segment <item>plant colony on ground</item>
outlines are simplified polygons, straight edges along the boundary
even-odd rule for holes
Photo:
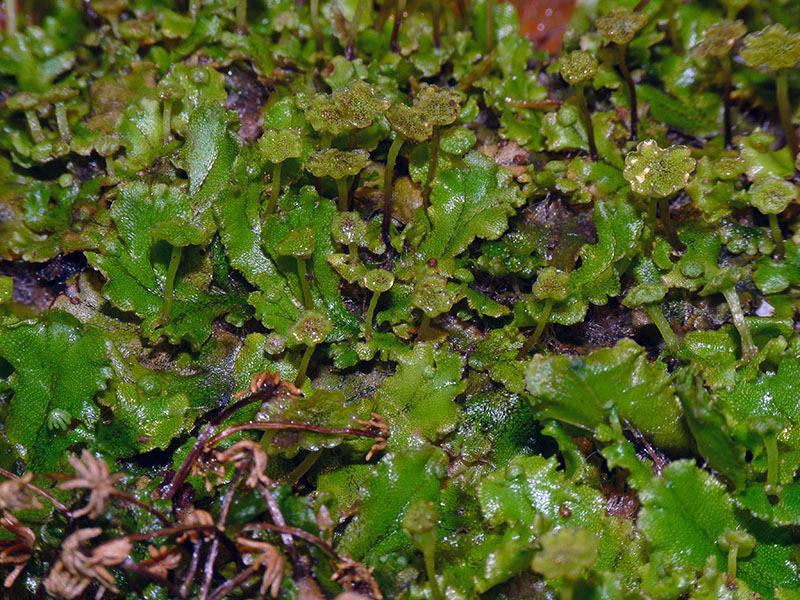
[[[800,481],[800,341],[796,327],[800,287],[797,130],[800,84],[800,4],[789,0],[658,1],[602,0],[577,6],[559,57],[544,54],[519,35],[514,5],[489,1],[109,0],[5,3],[0,64],[0,517],[0,558],[8,597],[259,598],[456,598],[800,599]]]

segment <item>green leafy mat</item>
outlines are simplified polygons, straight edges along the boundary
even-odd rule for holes
[[[800,4],[791,1],[581,2],[567,27],[560,56],[549,56],[521,35],[514,5],[490,0],[414,1],[296,0],[52,0],[30,3],[5,0],[0,64],[0,565],[8,598],[295,598],[502,599],[800,599],[800,481],[800,339],[796,333],[800,279],[797,130],[800,89]]]

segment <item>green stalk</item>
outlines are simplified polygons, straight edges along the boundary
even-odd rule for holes
[[[753,342],[752,337],[744,317],[738,295],[734,288],[730,287],[721,291],[730,309],[733,323],[740,335],[742,347],[742,354],[745,359],[752,359],[757,355],[758,349]]]
[[[366,0],[359,0],[352,20],[350,24],[348,35],[348,43],[346,51],[346,58],[352,61],[355,57],[355,42],[364,9],[366,5]]]
[[[390,147],[387,159],[384,175],[384,199],[382,229],[382,235],[385,243],[388,247],[390,243],[389,232],[390,228],[392,204],[392,189],[394,168],[398,154],[406,138],[398,132],[395,137]]]
[[[381,292],[377,291],[373,293],[369,303],[365,321],[365,339],[371,342],[373,329],[372,324],[375,311]]]
[[[549,319],[552,310],[553,302],[553,298],[547,298],[541,314],[537,322],[537,326],[532,335],[529,336],[517,355],[517,360],[524,360],[527,356],[528,352],[534,347],[539,340]]]
[[[659,330],[670,352],[675,352],[679,344],[677,337],[660,307],[657,303],[652,303],[643,306],[653,322]]]
[[[666,7],[668,15],[668,29],[673,52],[675,55],[679,56],[683,55],[683,47],[679,36],[679,32],[675,16],[676,8],[676,0],[668,0]]]
[[[433,597],[434,600],[445,600],[436,580],[435,571],[434,553],[429,551],[424,553],[424,559],[427,577],[430,584]]]
[[[235,14],[237,29],[237,31],[241,33],[246,30],[246,20],[247,4],[247,0],[237,0],[235,10]]]
[[[768,490],[776,490],[778,483],[778,452],[777,437],[775,433],[764,436],[764,441],[767,457],[767,486]]]
[[[457,26],[456,19],[454,11],[449,10],[444,13],[445,20],[445,24],[447,29],[448,38],[452,39],[455,34]]]
[[[626,63],[626,44],[617,45],[618,51],[618,65],[629,90],[630,100],[631,124],[630,126],[631,134],[630,140],[637,140],[638,134],[638,115],[636,91],[634,82]]]
[[[161,322],[167,325],[170,317],[173,303],[174,291],[174,287],[177,271],[180,263],[183,247],[179,246],[173,246],[172,248],[170,261],[168,267],[164,289],[164,295],[162,307]]]
[[[172,101],[167,98],[164,102],[162,121],[162,138],[164,143],[167,144],[171,136],[171,115]]]
[[[438,165],[438,158],[441,136],[440,128],[438,126],[434,126],[430,146],[430,154],[428,170],[423,195],[423,207],[426,211],[429,206],[431,187]]]
[[[322,450],[309,451],[309,452],[297,466],[292,471],[282,483],[291,488],[302,478],[317,461],[321,455]],[[267,431],[263,432],[266,436]]]
[[[584,121],[586,129],[590,152],[590,156],[593,161],[597,161],[598,157],[595,140],[593,125],[586,100],[584,90],[585,84],[581,83],[575,86],[576,90],[576,99]]]
[[[298,273],[302,290],[304,307],[309,310],[313,308],[313,303],[310,286],[307,276],[307,270],[306,259],[297,259],[298,267]]]
[[[727,562],[728,564],[728,575],[730,579],[736,578],[737,568],[738,548],[738,544],[732,544],[728,552]]]
[[[319,15],[319,0],[310,0],[311,21],[312,27],[316,42],[316,48],[319,53],[323,50],[323,42],[322,33],[320,28]]]
[[[34,142],[38,144],[45,141],[45,136],[43,132],[36,112],[32,108],[24,111],[30,134]]]
[[[488,72],[495,60],[497,55],[495,50],[493,50],[465,75],[457,85],[455,89],[459,91],[465,92],[479,79]]]
[[[427,314],[423,314],[423,317],[419,328],[417,334],[417,340],[424,340],[427,335],[428,331],[430,327],[431,318]]]
[[[730,53],[721,58],[721,64],[723,72],[723,88],[724,110],[724,132],[725,146],[728,150],[732,148],[732,129],[731,106],[732,72],[732,67]]]
[[[768,218],[772,237],[775,244],[775,259],[778,261],[784,261],[785,249],[783,235],[778,220],[778,216],[775,214],[769,214]]]
[[[573,596],[574,585],[574,581],[568,579],[564,579],[560,592],[560,600],[572,600]]]
[[[791,153],[793,161],[798,153],[798,141],[791,119],[791,111],[788,90],[788,69],[781,69],[776,72],[776,98],[781,122]]]
[[[669,206],[669,198],[663,197],[658,199],[658,205],[661,221],[668,239],[673,249],[678,252],[683,251],[685,247],[678,237],[671,220]]]
[[[307,369],[312,355],[316,346],[317,345],[311,345],[306,348],[302,357],[298,372],[294,384],[297,388],[301,388],[303,383],[305,379]]]
[[[115,38],[120,39],[119,25],[118,20],[118,14],[113,16],[109,17],[109,23],[111,27],[112,31]]]
[[[280,190],[280,184],[282,163],[278,162],[273,164],[273,172],[270,197],[265,213],[267,215],[273,214],[276,209]]]
[[[17,0],[5,0],[6,30],[8,37],[12,36],[17,33],[18,23],[17,6],[16,4]]]
[[[57,125],[60,137],[64,140],[69,140],[71,137],[67,115],[67,111],[65,103],[61,102],[56,102],[54,106]]]
[[[382,31],[392,12],[394,6],[396,2],[392,0],[387,0],[381,4],[380,10],[377,16],[373,22],[373,29],[377,31]]]
[[[645,256],[649,257],[652,253],[654,243],[655,235],[656,215],[657,201],[651,198],[648,202],[648,210],[645,223],[646,231],[642,249]]]
[[[486,0],[486,45],[485,49],[487,53],[493,49],[494,39],[494,0]]]
[[[321,149],[326,149],[331,148],[332,143],[334,135],[330,132],[324,131],[321,140]]]
[[[336,180],[337,187],[338,191],[338,207],[340,212],[344,212],[348,211],[349,206],[348,189],[346,182],[346,177]]]

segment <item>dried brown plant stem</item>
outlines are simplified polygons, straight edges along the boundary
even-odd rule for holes
[[[246,470],[250,462],[249,458],[242,462],[236,470],[234,475],[229,485],[225,495],[216,528],[220,531],[224,530],[225,525],[230,507],[235,491],[236,487]],[[199,596],[200,600],[207,600],[209,595],[212,581],[215,571],[215,564],[219,549],[219,537],[215,537],[211,544],[206,560],[201,591]]]
[[[575,85],[577,103],[579,107],[586,128],[591,160],[596,162],[598,159],[598,154],[596,146],[593,124],[586,99],[584,89],[586,84],[580,83]]]
[[[139,576],[147,579],[157,584],[166,588],[170,594],[177,598],[185,598],[185,592],[181,590],[174,584],[167,579],[157,575],[128,558],[119,566]]]
[[[635,83],[629,70],[626,63],[626,52],[627,44],[617,44],[618,60],[618,65],[628,88],[630,97],[630,127],[631,135],[630,140],[635,141],[638,137],[638,113]]]
[[[309,424],[302,423],[280,422],[257,421],[233,426],[227,428],[206,442],[205,445],[210,447],[238,432],[252,430],[282,430],[289,429],[309,431],[317,433],[332,435],[351,435],[363,437],[375,438],[379,437],[379,433],[370,429],[340,428],[326,428]]]
[[[53,496],[41,488],[31,483],[27,483],[26,487],[35,493],[43,497],[55,507],[58,511],[68,515],[72,514],[71,513],[67,506],[62,503]],[[19,479],[18,476],[0,467],[0,474],[10,479]]]
[[[325,542],[321,539],[299,528],[288,526],[282,526],[265,523],[251,523],[243,526],[242,531],[267,530],[274,531],[280,533],[285,533],[315,545],[327,553],[336,561],[340,561],[343,558],[335,551],[333,547]]]
[[[258,563],[254,563],[239,573],[233,578],[220,585],[208,598],[208,600],[217,600],[225,596],[235,588],[245,582],[260,569],[264,567]]]
[[[260,484],[259,490],[263,496],[273,522],[278,526],[285,527],[286,523],[278,503],[266,485]],[[291,534],[287,533],[282,533],[281,538],[288,551],[292,561],[294,578],[298,578],[305,575],[299,561],[297,549]]]
[[[214,434],[219,426],[233,414],[245,406],[257,401],[263,401],[272,397],[278,389],[280,382],[276,376],[271,379],[263,382],[259,390],[248,397],[242,399],[230,405],[224,410],[210,420],[205,430],[199,434],[196,443],[169,484],[163,497],[171,501],[184,482],[190,471],[192,465],[208,441]]]
[[[192,553],[189,568],[180,589],[180,597],[185,597],[189,587],[193,581],[199,564],[201,550],[203,545],[203,539],[199,539],[193,542]]]
[[[185,526],[178,525],[166,528],[152,532],[142,533],[126,534],[119,537],[132,541],[148,541],[159,537],[178,536],[184,533],[193,532],[212,534],[220,539],[234,558],[240,568],[242,567],[241,556],[233,541],[224,534],[224,532],[214,525],[193,525]]]
[[[173,522],[162,513],[153,507],[120,490],[115,490],[113,495],[146,511],[160,520],[165,526],[169,527],[173,525]]]
[[[390,45],[390,51],[398,54],[399,50],[398,40],[399,30],[405,9],[406,0],[397,0],[396,5],[395,19],[392,31]]]

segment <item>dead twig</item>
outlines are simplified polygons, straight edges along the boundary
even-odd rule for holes
[[[194,446],[183,462],[179,470],[167,486],[163,498],[172,500],[182,485],[189,473],[193,463],[205,446],[207,442],[214,434],[219,426],[232,415],[242,408],[254,402],[267,400],[274,395],[281,383],[279,375],[266,372],[259,377],[260,386],[257,391],[253,392],[253,384],[248,391],[251,395],[236,402],[228,407],[210,420],[204,431],[200,433]]]

